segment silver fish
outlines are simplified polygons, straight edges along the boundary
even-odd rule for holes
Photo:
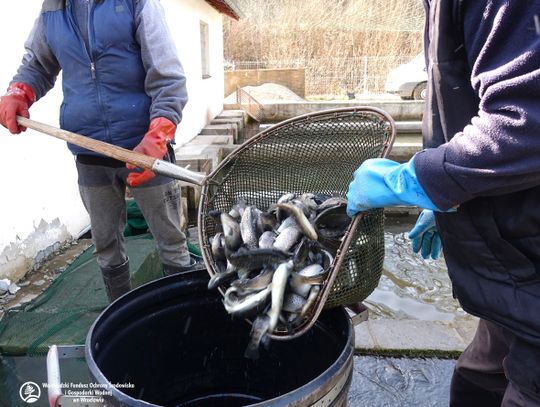
[[[229,215],[234,218],[236,219],[234,220],[240,221],[242,215],[246,207],[246,202],[243,198],[239,198],[234,206],[233,204],[233,206],[229,212]]]
[[[285,194],[278,199],[277,203],[280,204],[286,203],[291,201],[296,198],[296,194],[292,193],[287,193],[289,194]],[[274,205],[272,208],[275,212],[276,216],[278,222],[281,223],[284,221],[286,215],[285,215],[284,211]]]
[[[309,241],[308,239],[304,237],[297,246],[294,252],[293,257],[293,261],[295,265],[295,269],[303,266],[306,262],[308,258],[309,254],[310,246]]]
[[[243,295],[252,293],[260,291],[269,286],[271,282],[274,271],[272,267],[266,267],[261,273],[254,277],[249,279],[232,281],[231,286],[236,287],[239,293]]]
[[[225,240],[223,234],[224,233],[219,232],[212,238],[211,243],[211,251],[213,256],[215,260],[221,260],[225,259]]]
[[[297,225],[295,219],[291,216],[288,217],[280,224],[276,231],[279,234],[284,230],[289,227],[297,227]]]
[[[311,276],[305,276],[300,274],[296,272],[292,272],[289,281],[289,286],[292,292],[297,294],[305,298],[307,298],[311,289],[315,285],[320,285],[324,282],[325,278],[325,274],[323,273],[317,275]]]
[[[263,212],[258,209],[257,216],[257,227],[259,235],[260,235],[266,231],[273,231],[277,225],[277,219],[275,215],[271,212]]]
[[[241,248],[228,256],[228,260],[234,265],[239,268],[251,270],[259,268],[276,263],[280,263],[289,258],[291,254],[275,248],[263,249],[259,248],[248,250],[250,249]]]
[[[271,231],[265,231],[260,237],[258,242],[259,248],[272,248],[273,245],[276,239],[277,235],[275,232]]]
[[[302,233],[312,240],[317,240],[317,232],[304,213],[302,209],[295,205],[288,203],[284,204],[277,204],[277,208],[278,207],[285,210],[294,218]]]
[[[292,205],[301,210],[308,219],[309,219],[312,214],[315,215],[317,211],[313,210],[310,210],[308,206],[303,203],[300,199],[296,199],[286,204],[288,205]]]
[[[244,211],[240,223],[240,229],[241,237],[245,245],[249,248],[256,248],[258,245],[258,230],[257,226],[258,212],[261,212],[254,206],[248,206]]]
[[[289,331],[289,332],[293,333],[293,331],[294,327],[298,326],[302,323],[304,319],[303,318],[299,313],[290,313],[287,319],[287,327]]]
[[[334,255],[330,251],[323,248],[323,244],[320,242],[321,238],[320,238],[319,242],[315,245],[312,246],[312,251],[309,252],[308,261],[313,264],[318,264],[322,266],[326,271],[331,266],[334,260]]]
[[[285,203],[289,202],[296,198],[296,194],[292,193],[288,193],[283,195],[277,201],[278,204]]]
[[[314,201],[318,204],[316,205],[320,205],[327,200],[333,197],[332,196],[332,195],[321,193],[313,193],[313,195]]]
[[[306,267],[299,271],[298,270],[298,275],[306,277],[314,277],[323,275],[326,273],[324,268],[319,264],[313,264]]]
[[[300,313],[305,305],[306,303],[306,299],[298,294],[293,293],[289,293],[285,295],[283,303],[282,310],[287,312],[294,313]]]
[[[311,211],[313,211],[317,209],[318,205],[316,201],[316,196],[312,193],[303,193],[299,198],[300,202]]]
[[[288,279],[293,267],[292,260],[279,265],[273,276],[271,286],[272,290],[271,299],[271,308],[267,314],[270,318],[269,327],[269,332],[273,332],[276,328],[282,306]]]
[[[237,221],[228,214],[223,212],[220,212],[219,218],[222,228],[225,241],[225,248],[229,251],[235,251],[239,248],[242,243],[242,239],[240,231],[240,227]]]
[[[250,336],[250,340],[244,354],[245,357],[250,359],[255,360],[259,358],[259,351],[260,345],[263,340],[269,329],[269,323],[270,319],[267,315],[263,315],[257,317],[252,326]]]
[[[252,270],[243,268],[239,269],[238,269],[237,273],[238,279],[239,281],[243,281],[248,280]]]
[[[323,265],[324,270],[328,270],[329,268],[332,264],[334,260],[334,257],[328,250],[322,249],[321,252],[323,256],[322,267]]]
[[[302,233],[299,228],[295,225],[287,228],[282,231],[276,238],[273,245],[274,248],[280,250],[287,252],[291,250],[301,237]]]
[[[294,327],[300,325],[303,320],[300,316],[300,313],[295,313],[285,312],[280,315],[280,316],[279,320],[281,324],[287,328],[287,330],[290,334],[294,333]]]
[[[238,290],[234,287],[230,287],[226,292],[224,298],[224,307],[229,314],[240,316],[244,316],[264,306],[269,298],[271,293],[271,286],[270,286],[258,292],[245,297],[238,296]]]
[[[305,305],[300,313],[300,316],[303,317],[305,316],[315,303],[319,294],[321,289],[320,286],[313,286],[310,292]]]
[[[347,205],[347,199],[337,196],[333,197],[331,197],[320,204],[317,208],[317,212],[321,212],[331,207],[339,207],[343,206],[346,207]]]
[[[225,271],[214,274],[210,279],[208,285],[208,289],[212,290],[218,287],[228,281],[234,278],[237,274],[238,269],[229,262],[227,262],[227,267]]]

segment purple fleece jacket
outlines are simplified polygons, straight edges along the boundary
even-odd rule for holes
[[[478,113],[464,129],[450,140],[436,148],[426,149],[414,156],[414,164],[417,177],[429,197],[438,208],[445,210],[477,197],[501,195],[540,185],[540,0],[496,0],[484,1],[466,0],[463,19],[465,47],[472,73],[470,80],[471,86],[480,98]]]

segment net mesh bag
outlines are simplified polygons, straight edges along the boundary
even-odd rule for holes
[[[227,157],[209,176],[202,190],[199,211],[199,234],[202,252],[208,271],[212,276],[218,270],[211,251],[210,240],[220,229],[208,212],[215,210],[228,211],[241,198],[245,200],[247,205],[254,205],[265,211],[285,193],[320,193],[345,197],[354,172],[361,163],[367,159],[387,156],[395,136],[395,127],[392,119],[384,112],[375,108],[357,107],[324,111],[297,117],[278,124],[256,135]],[[341,264],[324,304],[326,308],[355,303],[364,300],[377,286],[382,272],[384,252],[384,221],[382,208],[366,212],[356,223],[354,230],[349,230],[350,236],[348,248],[340,247],[334,261]]]

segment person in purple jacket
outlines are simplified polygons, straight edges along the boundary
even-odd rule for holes
[[[401,164],[385,159],[367,160],[356,170],[348,191],[348,212],[351,216],[361,211],[395,205],[415,205],[425,209],[411,233],[414,251],[436,258],[442,245],[455,296],[464,310],[480,318],[478,329],[472,342],[457,361],[451,385],[450,406],[540,406],[540,0],[424,0],[427,16],[425,31],[425,50],[428,72],[428,88],[423,121],[424,150],[415,155],[409,162]]]
[[[17,124],[16,115],[29,117],[28,109],[54,86],[58,73],[62,72],[63,101],[60,110],[60,128],[174,163],[174,152],[171,146],[187,100],[186,79],[159,0],[44,0],[41,11],[25,44],[26,54],[5,95],[0,98],[0,123],[14,134],[26,130]],[[70,144],[69,148],[75,157],[81,198],[90,216],[93,243],[109,301],[113,301],[131,289],[128,255],[125,250],[123,231],[126,220],[125,192],[127,185],[141,210],[157,243],[165,275],[188,271],[195,265],[188,252],[186,238],[180,227],[180,187],[173,179],[155,174],[149,170],[139,171],[121,162]]]

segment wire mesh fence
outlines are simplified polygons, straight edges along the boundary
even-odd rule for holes
[[[413,59],[415,55],[397,55],[393,56],[332,57],[286,60],[225,61],[225,71],[271,69],[298,68],[305,69],[305,93],[307,98],[337,98],[352,99],[358,95],[377,94],[385,93],[385,82],[388,74],[392,69]]]

